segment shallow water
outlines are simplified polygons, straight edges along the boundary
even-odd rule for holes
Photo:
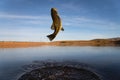
[[[8,48],[0,49],[0,80],[17,80],[24,72],[23,66],[27,65],[32,64],[36,61],[45,61],[45,62],[50,60],[57,61],[63,61],[61,62],[68,61],[79,62],[87,65],[92,69],[97,72],[97,73],[103,77],[103,80],[120,80],[120,47],[85,47],[54,47],[48,46],[50,47],[43,47],[25,48]]]

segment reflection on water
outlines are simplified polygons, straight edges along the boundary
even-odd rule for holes
[[[95,68],[100,74],[101,75],[106,79],[103,80],[120,80],[120,61],[120,47],[39,47],[35,48],[35,47],[33,48],[14,48],[0,49],[0,80],[15,80],[22,75],[24,71],[23,70],[23,66],[29,64],[30,64],[34,61],[46,61],[50,60],[59,61],[75,61],[86,64]]]

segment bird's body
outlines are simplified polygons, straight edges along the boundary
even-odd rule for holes
[[[64,31],[64,29],[63,29],[61,20],[59,16],[56,8],[51,8],[51,15],[53,22],[51,28],[53,30],[54,30],[53,34],[51,34],[47,36],[51,42],[53,39],[54,39],[60,30]]]

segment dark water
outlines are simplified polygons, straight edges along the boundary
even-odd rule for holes
[[[16,48],[0,49],[0,80],[16,80],[24,73],[23,66],[31,64],[35,61],[47,61],[51,60],[56,61],[62,61],[62,62],[66,61],[70,61],[77,62],[75,61],[88,65],[100,75],[103,77],[103,80],[120,80],[120,47],[35,47],[33,48]]]

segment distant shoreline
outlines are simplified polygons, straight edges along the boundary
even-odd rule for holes
[[[33,47],[48,46],[120,46],[120,40],[118,39],[96,39],[92,40],[77,40],[71,41],[73,40],[65,41],[60,41],[46,42],[25,42],[11,41],[0,41],[0,48],[20,48],[29,47]]]

